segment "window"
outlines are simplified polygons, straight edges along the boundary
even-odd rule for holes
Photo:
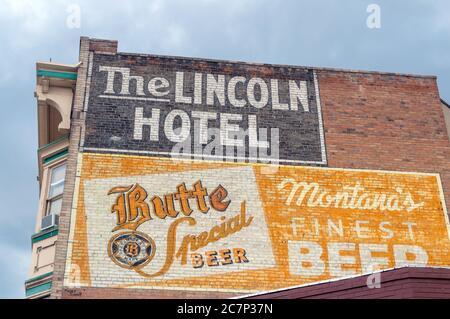
[[[55,215],[59,215],[61,209],[62,201],[62,197],[64,186],[65,173],[66,169],[66,163],[55,167],[50,170],[50,180],[47,199],[46,208],[46,216],[51,214]]]

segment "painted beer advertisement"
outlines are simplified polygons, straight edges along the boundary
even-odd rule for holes
[[[65,281],[67,287],[106,287],[220,291],[242,293],[263,291],[368,273],[381,269],[406,266],[449,266],[450,235],[448,219],[438,175],[431,174],[287,166],[279,166],[268,174],[266,164],[228,163],[110,154],[85,153],[79,155],[80,176],[74,200]]]

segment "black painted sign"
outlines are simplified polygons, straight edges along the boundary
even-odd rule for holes
[[[165,157],[179,157],[196,159],[275,163],[294,165],[306,164],[325,165],[326,161],[321,116],[318,82],[314,70],[305,68],[183,58],[127,54],[92,54],[89,67],[89,94],[86,109],[86,128],[83,149],[92,152],[113,152]]]

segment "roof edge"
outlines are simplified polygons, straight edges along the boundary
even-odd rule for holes
[[[396,76],[409,77],[431,79],[437,79],[436,75],[417,74],[407,73],[394,72],[380,71],[362,70],[354,69],[336,68],[330,67],[319,67],[299,65],[287,64],[276,64],[268,63],[250,62],[235,60],[231,60],[208,58],[203,58],[186,56],[170,55],[165,55],[142,53],[132,53],[128,52],[118,51],[116,54],[145,57],[151,57],[173,59],[188,59],[196,61],[216,62],[229,63],[234,63],[257,66],[276,67],[285,67],[311,69],[316,71],[335,72],[362,74],[384,75],[389,76]],[[103,54],[100,52],[96,52],[96,54]]]
[[[420,267],[414,266],[407,265],[399,267],[393,267],[371,272],[366,272],[364,273],[330,279],[317,282],[308,283],[304,284],[296,285],[288,287],[260,292],[237,296],[230,298],[231,299],[243,299],[251,297],[262,296],[285,291],[293,290],[301,288],[323,284],[329,283],[336,282],[349,279],[360,278],[377,273],[381,273],[403,269],[414,268],[439,269],[445,269],[450,270],[450,267],[442,266],[434,266]]]
[[[192,57],[172,55],[164,55],[141,53],[134,53],[118,51],[117,49],[119,42],[118,40],[112,40],[97,38],[92,38],[85,36],[81,36],[79,40],[87,40],[91,43],[110,43],[115,45],[116,49],[115,54],[119,54],[137,56],[176,59],[190,59],[196,61],[218,62],[231,63],[235,63],[258,66],[288,67],[312,69],[317,71],[334,72],[361,74],[368,74],[392,76],[412,77],[416,78],[437,79],[437,75],[425,75],[408,73],[377,71],[341,68],[325,67],[317,67],[300,65],[284,64],[263,63],[221,59]],[[108,53],[96,51],[96,54],[108,54]]]

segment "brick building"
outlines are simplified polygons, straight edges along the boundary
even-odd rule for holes
[[[450,107],[440,99],[435,76],[428,76],[249,63],[117,52],[117,41],[81,38],[79,60],[75,65],[37,62],[36,98],[38,103],[39,147],[38,151],[40,198],[35,233],[32,237],[32,262],[29,278],[25,284],[27,298],[105,298],[131,297],[135,298],[312,297],[381,297],[449,296],[450,230],[446,206],[450,199]],[[374,271],[390,281],[382,290],[370,290],[362,284]]]

